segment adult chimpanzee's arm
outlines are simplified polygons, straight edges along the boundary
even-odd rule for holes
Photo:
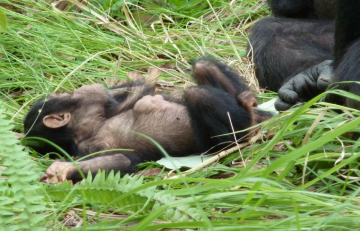
[[[330,82],[330,78],[332,74],[331,60],[327,60],[323,62],[308,69],[307,70],[296,75],[287,81],[278,91],[279,97],[275,104],[275,106],[278,111],[282,111],[286,110],[290,108],[294,105],[298,103],[304,102],[325,91]]]
[[[103,155],[86,160],[77,162],[76,165],[72,163],[68,162],[60,162],[56,161],[47,169],[45,174],[41,177],[40,181],[48,183],[56,183],[61,182],[67,180],[71,180],[74,182],[81,181],[82,177],[79,171],[80,169],[85,177],[89,171],[94,175],[100,170],[105,170],[109,172],[113,170],[116,172],[120,171],[122,175],[135,172],[135,167],[139,162],[132,158],[137,156],[133,152],[131,155],[127,154],[123,154]]]
[[[360,40],[359,40],[350,46],[348,50],[343,57],[342,61],[338,66],[332,76],[331,81],[333,83],[330,88],[335,88],[344,90],[360,96],[360,86],[358,82],[360,81],[360,70],[359,66],[360,60]],[[345,97],[335,94],[326,94],[325,101],[333,103],[347,106],[353,108],[360,109],[360,103],[358,100]]]
[[[340,83],[346,81],[360,81],[360,70],[359,65],[360,61],[360,57],[359,53],[360,49],[360,1],[355,0],[341,1],[337,0],[337,5],[335,29],[335,42],[334,53],[335,57],[334,62],[334,74],[331,78],[331,82],[334,83],[333,86],[339,89],[345,90],[355,94],[360,95],[360,85],[357,83]],[[358,109],[360,109],[359,101],[337,95],[328,94],[325,99],[327,101]]]
[[[347,1],[337,1],[337,10],[335,24],[335,43],[334,52],[335,56],[334,67],[337,68],[337,67],[343,59],[343,57],[348,50],[348,49],[355,41],[359,40],[360,36],[360,1],[354,0],[349,0]],[[353,63],[353,65],[357,65],[357,63]]]

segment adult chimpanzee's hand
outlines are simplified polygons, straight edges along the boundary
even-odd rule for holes
[[[294,105],[300,103],[305,102],[311,99],[326,90],[330,82],[330,78],[332,74],[331,60],[327,60],[306,70],[296,75],[288,80],[278,91],[279,99],[275,102],[275,106],[276,110],[280,111],[284,111],[290,108]]]

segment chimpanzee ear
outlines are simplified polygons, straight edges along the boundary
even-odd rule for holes
[[[69,113],[61,113],[57,114],[51,114],[44,117],[43,120],[44,125],[49,128],[59,128],[64,126],[68,124],[71,118],[71,114]]]
[[[239,103],[242,107],[249,108],[249,109],[253,107],[257,107],[258,106],[258,102],[251,91],[245,91],[239,95],[238,96],[237,98]]]

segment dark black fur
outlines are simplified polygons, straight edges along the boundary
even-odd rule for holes
[[[230,144],[234,139],[233,134],[225,136],[219,136],[219,134],[223,134],[232,133],[231,125],[227,113],[228,111],[235,131],[243,130],[249,127],[250,123],[250,115],[245,109],[241,108],[235,98],[225,91],[207,86],[200,86],[197,87],[187,89],[184,96],[189,115],[191,119],[192,125],[200,150],[205,151],[220,144],[222,144],[214,149],[216,150]],[[237,137],[240,138],[247,134],[247,132],[240,133],[237,133]]]
[[[314,1],[310,0],[269,0],[268,3],[271,9],[274,16],[278,17],[299,18],[314,18],[316,17],[314,7],[312,3]]]
[[[360,1],[353,0],[343,1],[337,0],[337,7],[338,8],[337,15],[337,19],[335,25],[336,26],[335,33],[335,41],[336,39],[335,48],[335,59],[334,66],[336,69],[342,60],[344,55],[348,50],[348,49],[354,42],[359,40],[360,36]]]
[[[277,101],[276,106],[278,110],[285,110],[297,102],[305,101],[327,88],[318,86],[324,86],[324,79],[327,84],[334,83],[330,86],[346,90],[356,94],[360,94],[359,85],[355,83],[349,84],[337,83],[343,81],[360,81],[360,70],[359,66],[360,60],[360,2],[355,0],[349,1],[329,1],[327,5],[322,1],[277,1],[273,0],[269,2],[276,16],[297,18],[296,19],[282,18],[266,18],[255,24],[251,30],[250,43],[253,49],[254,61],[256,68],[256,74],[262,87],[275,91],[279,91],[280,100]],[[360,109],[360,103],[334,95],[328,95],[325,100],[336,103]],[[335,22],[321,19],[330,19],[334,17],[322,17],[322,12],[330,11],[330,6],[333,12],[337,9]],[[332,65],[322,65],[324,60],[333,60]],[[296,9],[301,10],[308,9],[308,14],[304,13],[297,13]]]
[[[293,19],[269,17],[261,20],[255,24],[251,29],[251,33],[249,39],[253,52],[253,60],[255,64],[256,77],[258,78],[260,87],[273,91],[278,91],[280,87],[292,77],[301,72],[317,64],[329,59],[333,59],[331,51],[334,45],[334,23],[330,21],[312,21]]]
[[[237,74],[226,65],[210,57],[202,57],[195,62],[193,66],[202,61],[207,61],[211,63],[217,67],[222,73],[226,78],[231,85],[235,90],[235,91],[230,92],[229,87],[224,83],[219,81],[219,77],[218,75],[217,77],[215,73],[212,73],[206,76],[206,78],[199,78],[194,74],[193,73],[193,77],[198,85],[206,85],[211,86],[214,88],[220,89],[231,94],[232,94],[232,96],[236,98],[237,96],[243,92],[250,91],[249,87],[244,83],[244,79],[239,77],[239,75]]]
[[[339,84],[338,82],[345,81],[360,81],[360,1],[353,0],[343,1],[337,1],[337,12],[335,36],[335,55],[334,66],[335,72],[331,79],[331,82],[340,89],[346,90],[355,94],[360,95],[360,85],[357,83],[343,83]],[[328,101],[348,106],[353,108],[360,109],[360,103],[356,101],[336,95],[328,95],[326,98]]]
[[[310,19],[335,19],[335,4],[336,0],[268,0],[268,3],[274,16],[279,17],[293,18]]]

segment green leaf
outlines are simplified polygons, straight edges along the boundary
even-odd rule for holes
[[[2,206],[9,205],[11,207],[0,214],[0,231],[2,223],[6,225],[6,230],[16,229],[15,226],[11,226],[11,223],[20,223],[22,228],[28,228],[29,226],[36,227],[35,222],[39,221],[43,218],[36,214],[44,210],[45,206],[39,205],[35,205],[44,197],[32,194],[39,186],[35,184],[38,178],[33,167],[34,165],[27,152],[23,151],[23,148],[20,144],[14,133],[8,130],[13,128],[10,122],[5,116],[4,110],[0,106],[0,139],[2,143],[0,147],[0,157],[2,161],[2,165],[8,167],[1,173],[3,176],[8,175],[8,178],[3,178],[0,182],[3,185],[0,188],[0,203]],[[5,216],[12,214],[11,218]],[[0,15],[0,21],[1,19],[1,10]],[[1,212],[4,209],[0,209]]]
[[[7,30],[7,19],[5,14],[3,10],[0,7],[0,32],[6,32]]]

